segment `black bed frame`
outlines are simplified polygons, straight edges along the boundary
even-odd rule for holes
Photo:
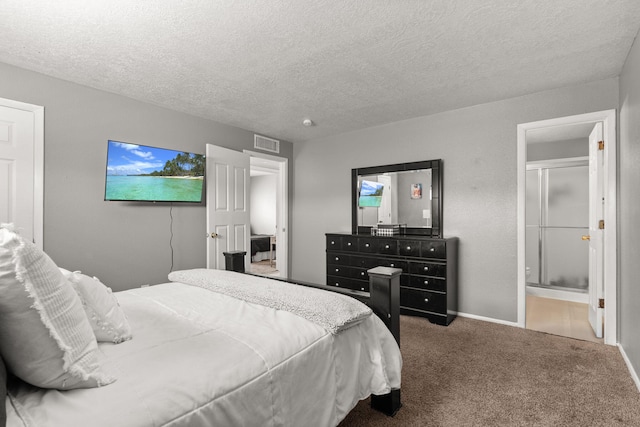
[[[311,287],[343,294],[355,298],[369,306],[373,311],[386,324],[400,347],[399,321],[400,307],[399,285],[401,269],[385,267],[377,267],[367,271],[369,275],[370,285],[370,292],[368,293],[333,287],[300,281],[291,280],[277,277],[268,277],[272,279],[304,286]],[[402,405],[400,399],[400,389],[393,389],[388,395],[371,395],[371,407],[389,416],[394,416]],[[225,269],[242,273],[249,274],[245,270],[244,262],[246,251],[223,252],[225,259]]]

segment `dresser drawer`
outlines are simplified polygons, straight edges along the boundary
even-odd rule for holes
[[[379,259],[376,261],[378,261],[376,266],[382,266],[387,267],[398,268],[402,269],[403,273],[404,273],[408,272],[409,264],[408,262],[400,259]]]
[[[328,275],[327,278],[327,286],[339,287],[342,288],[356,290],[365,292],[369,292],[369,285],[368,281],[364,281],[345,277],[340,277]]]
[[[429,277],[412,275],[402,275],[406,277],[403,283],[402,279],[400,283],[404,286],[408,286],[410,287],[436,291],[445,292],[447,291],[447,283],[445,279]]]
[[[429,276],[442,277],[446,277],[446,265],[440,264],[429,263],[415,262],[412,261],[409,265],[408,273],[413,274]]]
[[[327,266],[327,275],[359,279],[362,280],[368,280],[368,275],[365,269],[358,268],[354,267],[346,266],[332,264]]]
[[[367,257],[354,255],[350,255],[350,265],[356,267],[367,269],[374,268],[380,266],[396,268],[399,268],[406,272],[408,271],[408,262],[400,259],[388,258]]]
[[[379,239],[377,242],[377,253],[385,255],[398,255],[398,240],[384,239]]]
[[[327,235],[326,238],[326,249],[327,251],[334,250],[341,250],[342,248],[341,246],[342,238],[341,236]]]
[[[421,253],[422,257],[427,258],[433,258],[446,259],[446,245],[444,241],[422,241],[421,244]]]
[[[350,251],[357,252],[358,250],[358,238],[354,236],[342,236],[341,239],[341,249],[344,251]]]
[[[334,265],[351,265],[351,256],[340,253],[327,253],[327,265],[333,264]]]
[[[443,314],[446,314],[447,310],[447,303],[446,294],[443,294],[434,292],[403,288],[401,286],[400,291],[400,302],[401,306]]]
[[[358,241],[358,250],[363,253],[377,253],[378,240],[371,238],[359,238]]]
[[[356,267],[368,269],[378,266],[380,264],[376,258],[361,256],[352,255],[350,261],[350,265]]]
[[[421,243],[420,241],[406,240],[401,240],[397,242],[399,247],[398,251],[399,255],[404,256],[416,257],[420,257],[420,253]]]

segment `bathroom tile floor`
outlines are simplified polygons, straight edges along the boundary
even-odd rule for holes
[[[587,304],[561,300],[541,297],[533,295],[527,295],[526,306],[526,329],[529,329],[572,338],[594,342],[603,343],[603,339],[596,338],[588,320],[588,308]]]

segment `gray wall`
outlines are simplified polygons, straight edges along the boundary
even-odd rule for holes
[[[444,235],[460,237],[459,312],[513,322],[517,322],[516,177],[516,124],[614,108],[618,107],[618,79],[609,79],[582,85],[563,88],[389,124],[328,138],[294,144],[294,173],[296,180],[294,191],[292,278],[325,284],[325,232],[349,232],[351,223],[350,176],[351,168],[442,158],[444,173]]]
[[[428,225],[427,220],[423,218],[423,209],[431,210],[430,188],[431,182],[431,171],[420,171],[413,173],[399,173],[397,185],[398,211],[399,223],[411,226],[420,227]],[[422,197],[418,199],[411,198],[411,186],[418,183],[422,185]]]
[[[107,143],[108,139],[195,152],[205,154],[205,144],[210,143],[238,150],[253,149],[253,132],[135,101],[128,98],[96,90],[0,63],[0,97],[45,106],[45,160],[44,249],[60,266],[97,276],[116,291],[141,285],[165,282],[171,265],[170,228],[170,208],[168,204],[147,204],[103,201]],[[206,234],[205,205],[173,205],[173,269],[204,267],[206,263]],[[282,141],[280,156],[292,159],[292,144]]]
[[[588,156],[589,154],[588,137],[584,138],[542,143],[527,143],[527,161],[533,161]]]
[[[636,373],[640,373],[640,335],[638,327],[640,323],[640,263],[640,225],[640,167],[640,41],[636,38],[620,78],[620,110],[619,123],[620,129],[619,142],[619,176],[618,211],[619,231],[618,235],[619,249],[619,341],[633,366]]]

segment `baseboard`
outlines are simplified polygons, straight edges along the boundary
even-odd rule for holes
[[[589,303],[589,295],[586,293],[568,291],[562,290],[542,288],[533,286],[526,286],[526,295],[533,295],[541,297],[556,299],[580,303]]]
[[[621,354],[629,370],[631,376],[639,392],[640,392],[640,379],[633,366],[626,354],[623,347],[618,343],[618,347]]]
[[[518,327],[522,327],[516,322],[513,322],[487,317],[471,314],[459,312],[456,314],[461,317],[464,317],[488,322],[500,324],[508,326]]]

